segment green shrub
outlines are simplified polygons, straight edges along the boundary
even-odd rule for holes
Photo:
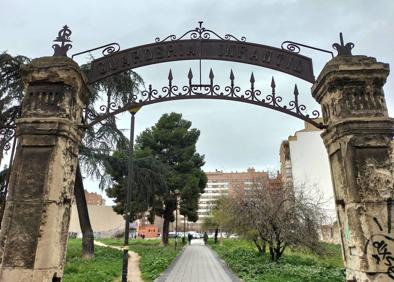
[[[322,257],[310,253],[293,250],[286,251],[284,256],[279,263],[271,263],[268,256],[261,256],[250,242],[243,240],[234,240],[228,239],[223,241],[223,245],[217,245],[211,244],[211,246],[235,273],[246,282],[259,281],[282,282],[305,282],[343,282],[345,278],[342,259],[340,251],[340,246],[326,244],[325,246],[329,251],[327,255]]]

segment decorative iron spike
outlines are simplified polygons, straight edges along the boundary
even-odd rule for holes
[[[54,53],[53,56],[62,56],[67,57],[67,51],[72,48],[72,44],[64,44],[67,42],[72,42],[70,38],[72,32],[66,24],[58,33],[58,35],[54,41],[55,42],[60,42],[61,44],[62,45],[57,44],[53,44],[52,47],[54,49]]]
[[[253,85],[255,82],[255,80],[253,72],[252,71],[250,81]]]
[[[272,77],[271,84],[271,88],[273,88],[273,90],[276,86],[273,75]]]
[[[188,74],[189,81],[190,80],[194,77],[193,76],[192,71],[190,67]]]
[[[298,97],[299,93],[298,91],[297,84],[295,84],[294,91],[294,92],[295,97]]]
[[[209,74],[209,77],[211,81],[214,79],[214,75],[211,67]]]
[[[229,77],[232,82],[235,78],[232,70],[233,69],[231,69],[230,73],[230,77]]]
[[[343,35],[341,31],[340,34],[340,44],[336,43],[335,43],[331,46],[338,51],[337,56],[352,56],[351,50],[355,47],[354,43],[350,42],[344,44]]]
[[[173,80],[173,77],[171,68],[170,68],[168,76],[168,80],[171,81]]]

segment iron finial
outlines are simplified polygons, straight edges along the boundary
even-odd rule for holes
[[[351,50],[354,48],[354,43],[350,42],[344,44],[343,35],[341,31],[340,33],[340,44],[336,43],[333,44],[332,47],[337,50],[338,53],[337,56],[352,56]]]
[[[230,73],[230,77],[229,77],[232,82],[235,78],[232,70],[233,69],[231,69]]]
[[[193,76],[192,71],[190,67],[188,74],[189,81],[190,80],[194,77]]]
[[[253,85],[255,82],[255,80],[253,72],[251,74],[250,81]]]
[[[275,88],[276,86],[273,75],[272,77],[271,84],[271,88]]]
[[[171,68],[170,68],[168,76],[168,80],[171,81],[173,80],[173,77]]]
[[[209,75],[210,80],[213,80],[214,76],[212,69],[211,67]]]
[[[299,94],[297,84],[295,84],[294,91],[294,95],[297,97]]]
[[[70,39],[72,32],[66,24],[58,33],[58,35],[54,41],[55,42],[60,42],[61,44],[62,45],[57,44],[53,44],[52,47],[54,49],[54,53],[53,56],[62,56],[67,57],[67,51],[72,48],[72,44],[66,44],[66,42],[72,42]]]

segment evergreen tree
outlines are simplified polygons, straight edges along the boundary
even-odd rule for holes
[[[164,217],[162,236],[162,243],[167,246],[168,242],[169,223],[174,220],[174,212],[176,208],[176,191],[179,191],[180,203],[180,212],[191,221],[197,221],[198,217],[197,213],[199,196],[203,191],[207,181],[207,177],[201,168],[204,164],[204,156],[196,153],[196,144],[200,134],[199,130],[191,127],[191,122],[183,119],[181,114],[174,113],[164,114],[154,126],[142,132],[136,139],[136,149],[137,155],[146,157],[150,156],[159,161],[167,167],[168,172],[165,177],[168,190],[162,198],[161,207],[155,210],[156,215]]]

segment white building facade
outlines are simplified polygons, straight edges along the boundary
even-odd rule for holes
[[[305,124],[305,128],[291,136],[287,140],[282,142],[280,152],[282,180],[286,185],[290,185],[295,187],[299,186],[303,186],[312,193],[315,191],[323,197],[324,202],[322,207],[325,211],[327,215],[327,221],[333,222],[336,218],[334,193],[328,156],[327,152],[322,139],[320,135],[322,131],[309,124]]]

